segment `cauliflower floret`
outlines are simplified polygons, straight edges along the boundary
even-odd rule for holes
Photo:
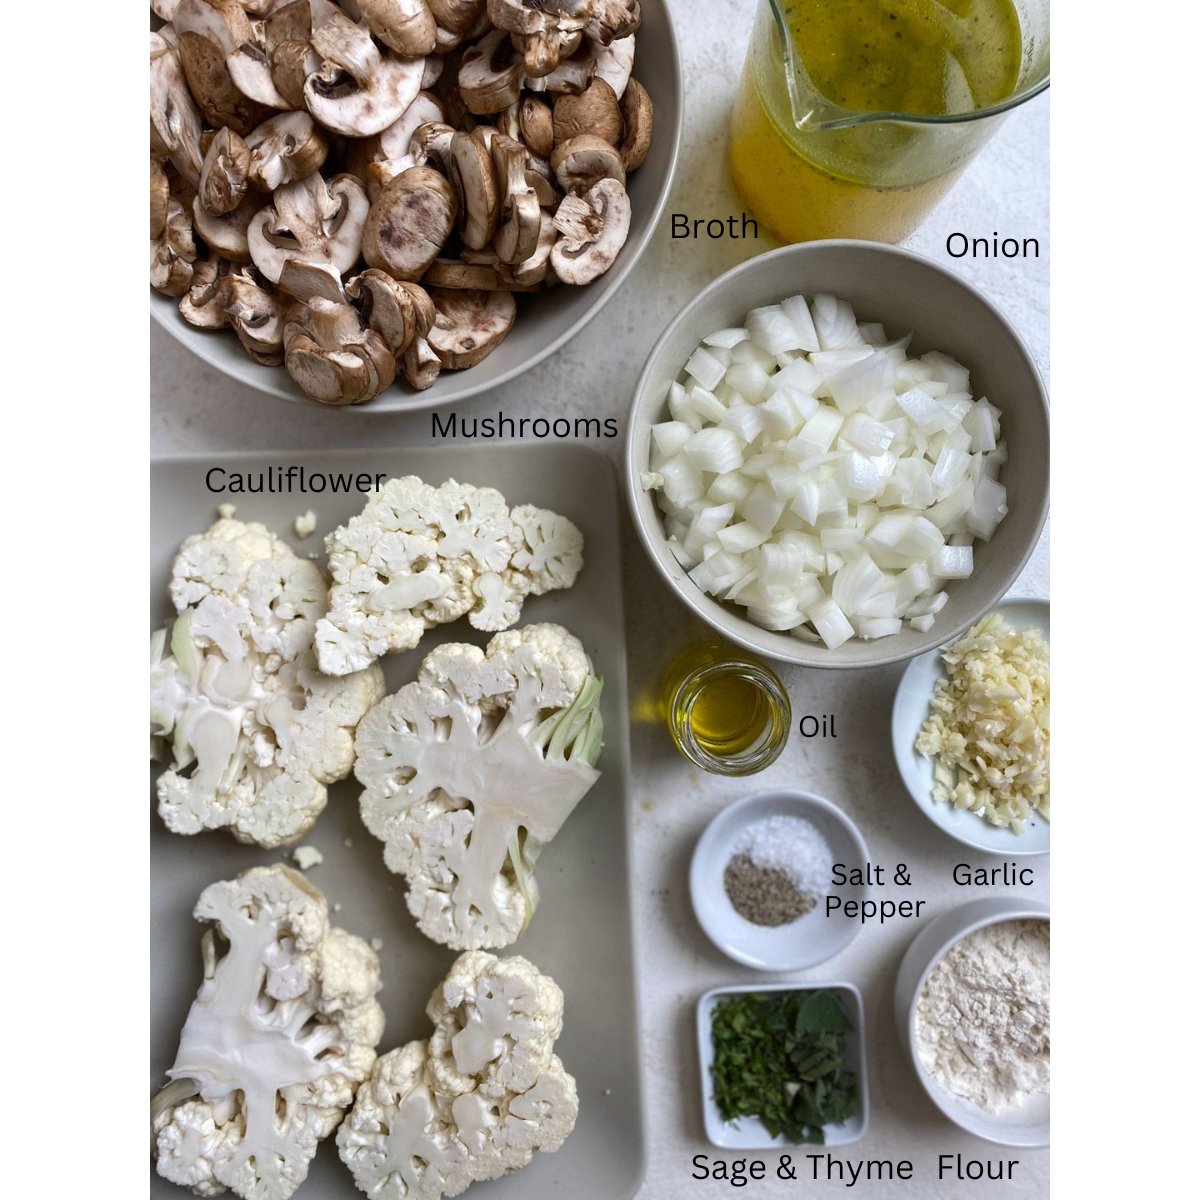
[[[152,637],[150,699],[152,737],[170,745],[172,761],[157,783],[160,816],[173,832],[188,834],[226,826],[240,840],[270,848],[296,841],[310,829],[327,802],[326,785],[346,777],[353,767],[353,734],[358,721],[384,693],[383,673],[377,664],[337,679],[320,674],[312,645],[317,617],[325,604],[325,581],[318,568],[297,556],[265,528],[223,518],[208,534],[186,540],[173,567],[171,593],[176,603],[195,596],[194,607],[184,606],[170,629],[170,647],[163,631]],[[202,597],[202,568],[211,569],[211,588]],[[271,557],[254,557],[270,549]]]
[[[572,523],[553,513],[528,506],[517,510],[525,525],[518,525],[498,490],[449,480],[436,488],[413,476],[392,479],[370,497],[362,512],[327,536],[326,545],[334,584],[328,595],[328,612],[318,622],[316,639],[321,670],[332,675],[361,669],[380,656],[414,648],[426,629],[469,614],[474,627],[494,632],[517,624],[525,596],[572,585],[582,563],[583,538]]]
[[[530,505],[522,505],[512,510],[512,519],[522,535],[523,544],[513,556],[513,565],[529,577],[531,590],[534,595],[573,586],[583,563],[584,540],[580,531],[570,520],[556,513]]]
[[[151,1103],[151,1119],[159,1174],[202,1195],[217,1195],[227,1187],[252,1200],[286,1200],[304,1180],[319,1142],[335,1130],[359,1083],[369,1076],[383,1029],[383,1012],[374,997],[379,987],[379,959],[365,942],[329,925],[326,898],[302,876],[286,867],[253,868],[234,880],[215,883],[204,890],[194,911],[198,920],[212,920],[229,947],[219,959],[212,931],[205,935],[205,976],[184,1026],[170,1082]]]
[[[523,958],[468,952],[458,959],[426,1008],[436,1027],[433,1039],[410,1043],[379,1058],[336,1136],[340,1156],[353,1172],[357,1187],[378,1200],[437,1200],[458,1195],[474,1182],[497,1178],[530,1163],[536,1150],[557,1151],[574,1128],[578,1111],[576,1084],[552,1049],[562,1027],[562,993],[555,983]]]
[[[375,706],[360,722],[355,742],[355,774],[364,787],[360,800],[364,824],[385,843],[385,863],[409,882],[408,904],[424,934],[457,949],[495,948],[511,944],[529,921],[539,897],[531,882],[533,862],[600,775],[593,765],[600,751],[603,725],[598,706],[602,686],[580,642],[559,625],[536,625],[496,634],[485,651],[467,644],[444,644],[426,656],[417,679]]]
[[[425,1012],[436,1027],[429,1044],[430,1068],[439,1090],[456,1095],[477,1089],[484,1097],[499,1097],[508,1092],[527,1092],[550,1062],[554,1044],[562,1031],[563,995],[557,984],[519,956],[500,958],[484,951],[470,951],[461,955],[430,1000]]]

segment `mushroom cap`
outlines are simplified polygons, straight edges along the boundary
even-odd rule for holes
[[[198,184],[203,157],[200,145],[202,126],[201,116],[188,87],[179,52],[157,35],[152,35],[150,65],[150,137],[152,157],[160,160],[169,158],[178,173],[194,186]]]
[[[624,185],[625,175],[620,154],[614,145],[594,135],[586,134],[557,146],[549,162],[561,189],[568,193],[580,193],[588,190],[601,179],[610,178]]]
[[[623,120],[619,100],[612,87],[604,79],[597,77],[588,86],[585,91],[576,95],[563,94],[556,99],[553,112],[553,140],[556,145],[562,145],[580,136],[589,135],[595,136],[615,146],[620,142],[623,130]]]
[[[547,159],[553,150],[554,138],[554,120],[549,105],[537,96],[530,95],[524,97],[520,103],[519,120],[522,138],[532,154]]]
[[[328,153],[328,140],[308,112],[297,111],[276,115],[256,127],[244,140],[250,152],[248,173],[249,181],[262,191],[273,191],[284,184],[307,177],[320,169]]]
[[[277,286],[281,292],[303,303],[309,303],[317,297],[336,303],[347,304],[347,298],[338,270],[330,263],[312,263],[289,258],[284,263]]]
[[[232,212],[241,202],[246,193],[251,160],[250,148],[237,132],[224,126],[216,132],[208,147],[200,175],[198,194],[205,211],[216,216]]]
[[[515,298],[508,292],[490,291],[435,289],[429,293],[437,314],[427,340],[446,369],[464,369],[476,365],[502,342],[512,327],[516,313]]]
[[[487,0],[428,0],[430,8],[438,25],[451,33],[466,34],[483,17],[487,16]]]
[[[196,230],[213,251],[236,263],[249,263],[252,258],[248,237],[248,229],[262,208],[263,198],[255,192],[248,192],[234,209],[226,213],[212,213],[205,208],[202,198],[199,193],[193,201],[192,210]]]
[[[338,175],[327,183],[318,172],[276,189],[272,203],[256,215],[248,230],[249,248],[256,266],[271,283],[278,282],[286,261],[291,258],[318,264],[329,263],[342,275],[358,261],[369,204],[363,184],[351,175]]]
[[[631,208],[623,183],[611,178],[600,180],[583,195],[567,195],[554,216],[554,225],[561,235],[551,253],[551,265],[559,279],[566,283],[579,285],[589,283],[611,267],[627,238],[631,219]]]
[[[399,118],[420,92],[424,63],[419,59],[404,60],[390,54],[381,57],[367,29],[354,23],[338,9],[330,19],[315,26],[311,42],[323,60],[322,68],[305,79],[304,90],[305,105],[315,118],[328,128],[351,137],[365,137],[381,132]]]
[[[289,109],[299,110],[305,107],[304,85],[308,77],[320,69],[322,60],[309,41],[289,40],[281,43],[271,53],[271,71],[273,83]]]
[[[266,115],[262,106],[242,93],[230,75],[225,61],[243,45],[254,41],[254,29],[244,9],[236,0],[179,0],[172,23],[178,37],[180,57],[190,90],[206,119],[215,127],[229,126],[239,133],[245,134]]]
[[[399,175],[386,186],[371,206],[363,228],[362,245],[363,256],[370,266],[383,269],[396,278],[403,280],[418,280],[453,231],[458,205],[456,191],[441,174],[429,167],[413,167]]]
[[[624,133],[619,146],[623,168],[628,173],[636,170],[643,164],[651,146],[653,131],[653,106],[649,94],[640,82],[631,77],[621,100],[621,108],[624,124]]]
[[[464,52],[458,74],[457,85],[467,109],[474,115],[486,115],[503,111],[520,98],[522,60],[515,51],[507,32],[497,28]]]
[[[422,57],[433,53],[436,45],[437,23],[426,0],[356,0],[358,12],[374,34],[390,48],[401,55]]]
[[[323,403],[337,405],[360,403],[377,395],[394,381],[396,361],[377,332],[363,326],[354,307],[315,297],[308,305],[292,305],[284,319],[284,362],[289,373],[305,394]]]
[[[464,244],[473,249],[480,249],[489,244],[495,234],[499,211],[500,194],[493,161],[482,140],[470,133],[454,133],[450,146],[449,176],[459,194],[459,234]]]

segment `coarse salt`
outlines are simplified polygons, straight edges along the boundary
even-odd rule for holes
[[[757,867],[783,870],[799,890],[817,898],[827,896],[831,885],[832,855],[826,842],[814,825],[803,818],[775,814],[746,828],[733,848],[734,855],[745,854]]]

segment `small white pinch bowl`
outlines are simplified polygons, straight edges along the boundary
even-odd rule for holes
[[[1032,1148],[1050,1145],[1050,1094],[1033,1095],[1022,1106],[995,1115],[944,1088],[921,1064],[915,1036],[916,1010],[923,988],[935,966],[953,946],[968,935],[987,926],[1011,920],[1030,919],[1050,920],[1049,905],[1016,897],[988,896],[971,900],[944,913],[927,924],[912,941],[901,962],[894,991],[894,1013],[897,1031],[920,1081],[932,1101],[947,1118],[967,1132],[998,1145]]]
[[[827,990],[835,993],[855,1029],[846,1035],[847,1066],[859,1077],[859,1111],[853,1118],[835,1125],[824,1125],[825,1146],[843,1146],[857,1141],[865,1135],[869,1118],[868,1080],[865,1027],[861,994],[853,984],[836,982],[804,982],[754,986],[750,985],[725,986],[710,990],[700,998],[697,1008],[697,1026],[705,1132],[710,1143],[721,1148],[744,1150],[789,1147],[793,1145],[781,1136],[772,1137],[758,1118],[744,1117],[735,1122],[725,1122],[712,1095],[712,1070],[714,1058],[712,1027],[713,1010],[722,998],[737,994]]]
[[[992,854],[1014,857],[1047,854],[1050,850],[1050,823],[1036,813],[1026,822],[1022,833],[1017,834],[1007,827],[993,826],[976,813],[933,800],[933,759],[926,759],[915,750],[915,741],[929,713],[929,706],[938,680],[947,678],[941,658],[942,646],[912,659],[897,686],[892,715],[892,738],[895,761],[904,784],[919,809],[944,832],[964,844]],[[1000,612],[1016,630],[1038,627],[1050,642],[1050,600],[1043,598],[1010,597],[1000,601],[989,612]]]
[[[786,789],[772,789],[751,794],[727,806],[709,823],[696,845],[690,867],[690,894],[697,920],[714,945],[735,961],[762,971],[777,972],[802,970],[824,962],[845,949],[863,927],[861,921],[837,914],[827,917],[823,898],[810,911],[789,924],[773,927],[757,926],[736,912],[724,888],[724,871],[745,828],[779,814],[808,820],[828,843],[833,863],[865,871],[870,858],[866,844],[855,825],[833,803],[806,792]],[[845,901],[863,901],[870,895],[870,886],[833,886],[829,892]]]

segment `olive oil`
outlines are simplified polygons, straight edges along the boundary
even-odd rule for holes
[[[683,754],[704,769],[718,774],[737,775],[753,773],[774,761],[786,742],[792,712],[786,691],[774,672],[752,656],[716,641],[690,647],[674,661],[665,673],[661,703],[673,740]]]

